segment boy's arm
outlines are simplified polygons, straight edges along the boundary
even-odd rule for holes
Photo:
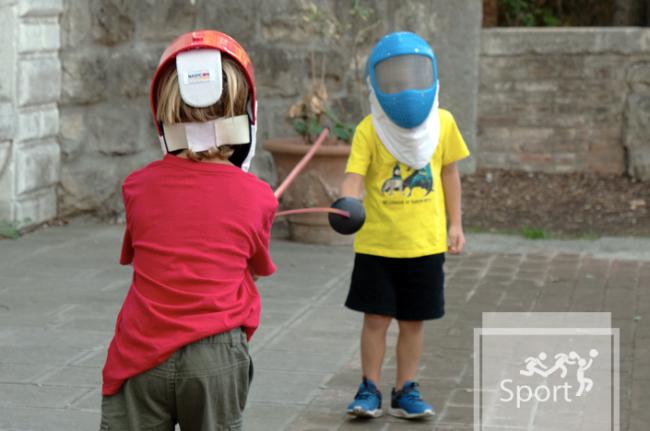
[[[132,244],[132,240],[130,232],[127,225],[123,237],[121,253],[119,263],[122,265],[127,265],[132,264],[134,256],[134,249]]]
[[[260,276],[257,275],[252,267],[249,264],[248,268],[248,272],[249,271],[254,281],[256,281],[258,280]]]
[[[341,187],[341,197],[352,197],[357,199],[361,199],[363,194],[364,188],[364,176],[356,173],[346,173],[343,181]]]
[[[465,243],[464,233],[462,227],[461,204],[461,182],[457,164],[454,162],[443,166],[441,174],[445,200],[446,210],[448,215],[449,225],[448,242],[449,240],[449,254],[460,254],[463,250]]]

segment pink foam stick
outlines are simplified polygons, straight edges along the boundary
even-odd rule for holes
[[[329,134],[329,129],[324,128],[314,143],[311,148],[293,169],[284,180],[280,186],[275,190],[274,195],[278,200],[284,192],[299,174],[305,166],[311,159]]]
[[[298,214],[317,213],[331,213],[340,215],[344,217],[349,218],[351,214],[349,212],[334,208],[324,207],[320,207],[318,208],[307,208],[288,210],[283,211],[276,213],[276,218],[279,217]]]

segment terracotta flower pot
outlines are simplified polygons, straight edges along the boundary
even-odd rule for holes
[[[292,209],[312,207],[329,207],[333,201],[339,197],[340,188],[350,150],[350,146],[331,139],[324,143],[304,169],[281,197],[280,201],[282,209]],[[354,237],[341,235],[332,230],[328,222],[327,213],[295,215],[287,217],[290,239],[296,241],[305,243],[334,245],[351,244]],[[277,171],[279,184],[286,177],[308,151],[312,147],[303,142],[301,138],[281,138],[268,140],[263,144],[263,148],[272,154]]]

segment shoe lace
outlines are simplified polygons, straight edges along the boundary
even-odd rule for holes
[[[413,385],[413,386],[403,392],[402,396],[408,400],[412,402],[423,402],[422,398],[417,385]]]
[[[355,399],[360,400],[367,400],[373,398],[373,397],[375,394],[369,391],[365,390],[364,391],[360,391],[356,394]]]
[[[403,396],[410,401],[423,401],[421,397],[421,394],[416,390],[411,390],[413,391],[405,392]]]

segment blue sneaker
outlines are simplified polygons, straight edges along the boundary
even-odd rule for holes
[[[391,406],[389,410],[390,415],[397,417],[409,419],[432,417],[435,413],[433,407],[422,400],[419,390],[419,385],[415,382],[411,381],[407,381],[401,390],[397,391],[393,388],[391,396]]]
[[[381,409],[382,396],[375,384],[371,381],[364,377],[355,396],[354,401],[347,406],[347,413],[353,416],[365,418],[375,418],[379,417],[384,413]]]

